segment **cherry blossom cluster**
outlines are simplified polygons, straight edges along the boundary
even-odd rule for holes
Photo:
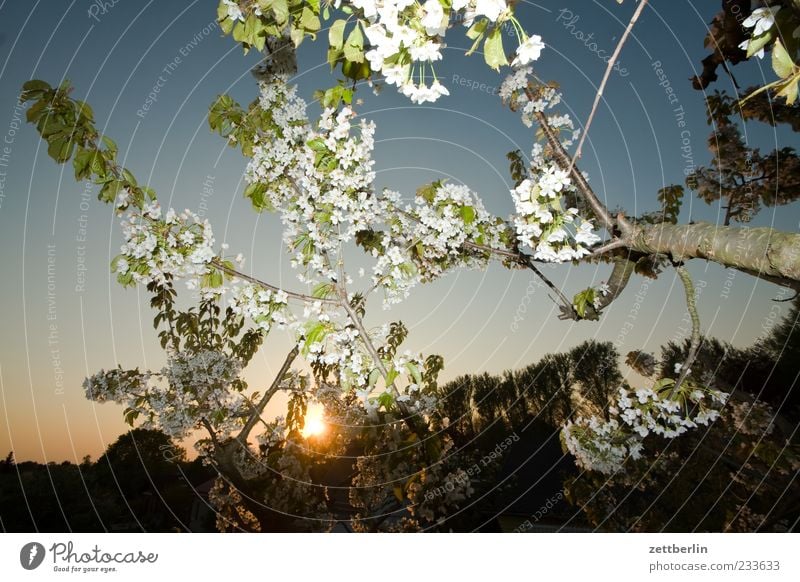
[[[141,210],[136,206],[128,204],[128,193],[124,189],[118,197],[117,208],[122,216],[121,225],[125,243],[120,248],[121,254],[116,257],[112,266],[120,278],[131,283],[146,284],[152,281],[164,283],[167,275],[185,278],[196,282],[199,278],[208,273],[210,263],[216,256],[214,249],[215,240],[210,223],[188,210],[179,214],[170,208],[163,217],[159,203],[155,201],[144,204]]]
[[[316,275],[333,282],[339,277],[329,256],[339,251],[341,244],[350,240],[383,213],[378,200],[370,193],[374,176],[372,156],[374,125],[363,120],[358,125],[358,136],[352,134],[354,113],[348,106],[339,111],[326,107],[315,130],[305,117],[305,102],[296,95],[296,88],[288,85],[286,78],[279,75],[261,83],[261,108],[271,116],[271,123],[259,137],[246,176],[250,184],[260,184],[265,188],[268,201],[279,212],[284,228],[284,241],[295,253],[293,265],[308,267],[306,282],[311,282]]]
[[[584,469],[610,474],[620,471],[628,458],[636,460],[641,457],[644,439],[652,434],[667,438],[674,438],[699,425],[707,425],[719,417],[718,406],[724,406],[729,395],[714,389],[694,387],[685,382],[675,395],[670,395],[675,380],[661,380],[656,390],[645,386],[632,392],[620,386],[615,404],[609,407],[607,420],[593,415],[588,418],[580,417],[568,422],[562,430],[562,441],[571,454],[576,458],[576,463]]]
[[[241,315],[249,319],[265,332],[269,332],[273,324],[279,329],[285,328],[291,321],[291,313],[287,310],[288,302],[288,295],[282,290],[274,291],[255,284],[240,284],[237,279],[232,288],[229,303],[234,313]]]
[[[751,38],[745,40],[739,44],[739,48],[747,52],[753,39],[763,34],[772,28],[775,23],[775,17],[777,13],[782,7],[778,5],[770,6],[756,8],[742,23],[743,27],[753,29]],[[763,47],[753,54],[761,59],[764,55],[764,47]]]
[[[140,372],[136,370],[103,370],[85,380],[83,384],[87,398],[99,402],[111,401],[126,404],[131,418],[144,417],[144,427],[160,429],[173,438],[182,439],[204,422],[221,434],[226,435],[236,427],[248,411],[247,399],[233,387],[241,371],[241,362],[220,352],[209,350],[195,352],[178,352],[171,354],[165,367],[159,372]]]
[[[576,189],[567,170],[546,153],[546,148],[538,143],[533,146],[528,177],[520,182],[511,192],[516,212],[512,219],[519,242],[533,249],[535,259],[551,262],[563,262],[577,260],[589,254],[589,248],[602,240],[595,234],[593,222],[580,218],[578,208],[566,207],[566,195],[575,193]],[[545,111],[560,103],[561,97],[552,87],[532,82],[533,71],[529,68],[519,68],[508,76],[501,87],[500,95],[512,108],[521,112],[524,124],[531,126],[536,113],[546,115]],[[566,132],[566,139],[561,138],[561,143],[565,150],[570,147],[577,134],[569,115],[552,115],[547,117],[548,126],[560,135]]]
[[[466,186],[438,182],[419,191],[412,204],[403,204],[399,193],[384,190],[383,197],[395,215],[390,223],[389,237],[385,252],[373,267],[373,281],[386,291],[386,304],[395,303],[408,296],[410,289],[419,282],[427,282],[437,279],[454,267],[485,268],[490,256],[478,247],[502,248],[501,237],[505,228],[504,222],[488,213],[479,197]],[[475,252],[465,252],[471,243]]]
[[[402,94],[408,97],[415,103],[433,102],[450,92],[437,80],[433,63],[442,59],[445,35],[451,18],[458,17],[466,28],[472,27],[477,19],[485,21],[484,28],[491,23],[499,26],[506,22],[512,23],[520,41],[514,63],[525,64],[538,58],[544,46],[540,37],[536,35],[529,37],[522,30],[505,0],[455,0],[451,2],[428,0],[421,2],[414,0],[350,0],[349,5],[360,10],[365,23],[364,30],[371,47],[365,54],[372,71],[382,73],[387,83],[397,86]]]

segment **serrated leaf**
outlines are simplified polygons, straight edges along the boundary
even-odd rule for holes
[[[486,63],[494,70],[498,70],[503,66],[507,65],[508,63],[504,50],[503,45],[502,33],[500,28],[495,28],[488,36],[484,44],[484,58]]]
[[[795,71],[795,64],[780,39],[777,39],[773,47],[772,54],[772,63],[773,69],[778,76],[782,78],[787,78]]]

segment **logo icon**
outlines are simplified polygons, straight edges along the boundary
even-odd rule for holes
[[[45,549],[43,545],[37,542],[30,542],[23,546],[20,552],[20,562],[23,568],[27,570],[33,570],[40,566],[45,557]]]

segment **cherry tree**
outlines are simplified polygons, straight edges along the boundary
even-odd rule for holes
[[[638,271],[653,275],[673,267],[683,283],[694,330],[686,360],[649,386],[632,391],[620,387],[608,409],[566,421],[561,440],[582,469],[613,474],[641,456],[653,439],[671,439],[717,420],[728,396],[689,374],[701,339],[692,280],[684,265],[692,259],[708,260],[796,290],[800,288],[799,234],[705,223],[680,224],[669,210],[669,193],[661,193],[665,209],[660,218],[612,214],[595,193],[580,166],[581,149],[617,56],[647,2],[640,0],[612,58],[582,132],[561,108],[558,86],[537,77],[531,64],[548,53],[543,37],[526,32],[514,15],[514,0],[220,0],[217,14],[221,28],[245,49],[263,52],[263,61],[253,72],[258,82],[258,97],[245,107],[223,94],[210,106],[208,125],[247,158],[245,193],[256,212],[276,212],[299,284],[294,290],[244,272],[244,257],[216,243],[211,222],[190,211],[162,208],[155,193],[118,164],[116,142],[98,131],[90,105],[74,98],[68,82],[55,87],[37,79],[24,84],[23,99],[34,102],[27,112],[57,163],[72,161],[76,179],[97,183],[100,200],[114,206],[125,241],[111,266],[122,286],[145,286],[150,294],[158,334],[169,359],[162,370],[110,368],[85,379],[87,398],[125,404],[125,419],[180,439],[201,430],[198,451],[221,475],[214,493],[221,529],[267,529],[316,506],[325,524],[324,494],[309,484],[310,459],[300,440],[308,401],[321,402],[336,425],[370,433],[367,452],[391,454],[392,464],[366,453],[358,459],[353,504],[368,516],[391,494],[408,502],[408,518],[394,526],[412,529],[431,523],[472,493],[471,481],[452,465],[452,442],[436,412],[437,377],[445,364],[439,355],[413,352],[403,347],[408,332],[400,321],[370,327],[364,319],[375,295],[387,306],[405,300],[415,288],[461,268],[484,269],[494,259],[511,269],[529,269],[546,283],[559,300],[562,319],[597,320]],[[374,188],[375,124],[357,115],[356,90],[366,84],[389,84],[416,104],[447,98],[448,92],[435,75],[446,35],[462,29],[490,68],[507,73],[499,92],[502,103],[538,131],[529,156],[511,155],[513,216],[492,216],[472,189],[445,181],[421,185],[413,195]],[[750,14],[742,29],[747,58],[771,49],[778,81],[762,89],[791,105],[797,93],[797,38],[788,33],[800,24],[800,11],[794,2],[775,2]],[[307,39],[314,40],[327,29],[328,60],[341,80],[313,95],[323,107],[319,118],[309,118],[306,101],[291,80],[296,71],[296,52]],[[270,332],[290,333],[296,341],[271,385],[261,393],[252,393],[240,375]],[[583,290],[570,298],[545,277],[537,264],[598,262],[609,264],[608,284]],[[347,266],[345,250],[356,245],[372,263],[362,279]],[[264,408],[280,390],[290,394],[286,417],[264,419]],[[196,298],[197,304],[184,312],[175,307],[179,281]],[[452,480],[447,496],[430,495],[432,487]],[[504,47],[503,28],[515,31],[516,46]],[[345,450],[345,434],[330,450]],[[717,174],[703,174],[702,181],[724,180]]]

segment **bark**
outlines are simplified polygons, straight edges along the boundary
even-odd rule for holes
[[[626,246],[630,250],[647,254],[664,254],[676,262],[697,258],[713,261],[726,267],[730,267],[784,286],[796,289],[800,288],[800,234],[782,232],[766,227],[728,227],[701,222],[687,225],[661,224],[652,226],[637,225],[629,236],[625,237]]]

